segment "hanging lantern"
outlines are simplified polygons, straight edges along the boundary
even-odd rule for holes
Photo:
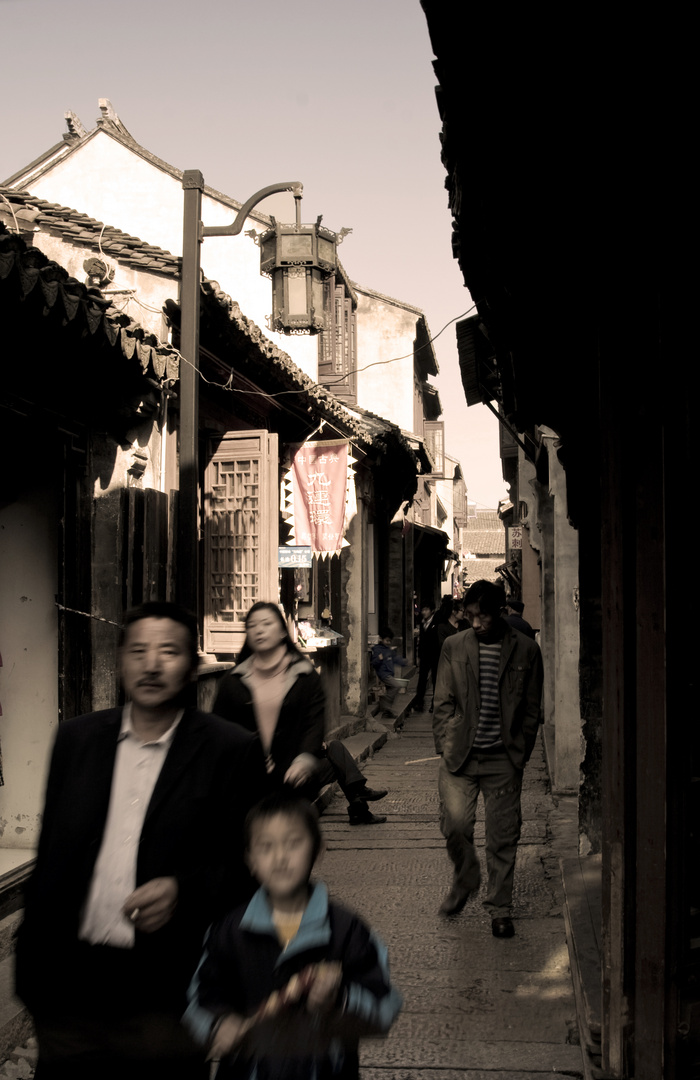
[[[199,240],[211,236],[233,236],[239,234],[248,215],[254,206],[270,195],[290,190],[295,198],[296,224],[281,224],[272,219],[272,227],[260,235],[250,231],[261,248],[261,273],[272,279],[273,311],[269,325],[270,329],[285,333],[318,333],[325,329],[324,284],[337,268],[336,246],[350,230],[344,228],[337,234],[322,226],[320,216],[314,225],[302,225],[301,220],[301,202],[303,186],[298,180],[270,185],[257,192],[242,205],[233,223],[227,226],[203,226],[199,223]]]
[[[310,225],[276,223],[260,237],[261,257],[261,273],[272,279],[273,307],[270,328],[282,333],[320,333],[325,327],[324,294],[324,281],[335,272],[337,264],[337,234],[317,223]]]

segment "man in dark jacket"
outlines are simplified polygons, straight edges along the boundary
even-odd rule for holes
[[[530,623],[523,618],[524,607],[524,603],[509,597],[506,602],[505,615],[505,621],[524,634],[534,640],[536,639],[534,630]]]
[[[439,773],[442,830],[454,868],[453,884],[439,910],[448,916],[459,912],[480,886],[480,867],[474,844],[474,827],[479,791],[484,799],[486,815],[486,855],[488,883],[484,904],[491,917],[494,936],[511,937],[514,933],[511,912],[514,866],[521,825],[520,795],[523,771],[533,749],[541,716],[543,670],[540,649],[535,642],[512,628],[500,616],[505,599],[502,587],[486,581],[478,581],[467,591],[463,603],[472,628],[448,638],[444,644],[438,674],[433,725],[436,749],[442,757]]]
[[[17,992],[34,1015],[39,1047],[36,1080],[117,1080],[194,1080],[208,1075],[202,1056],[178,1023],[207,925],[233,902],[249,894],[251,883],[242,861],[242,823],[257,793],[250,781],[264,770],[258,742],[239,727],[186,706],[187,691],[196,676],[197,641],[195,620],[173,604],[149,603],[129,615],[120,650],[120,669],[128,705],[65,721],[59,727],[51,762],[36,866],[26,892],[25,916],[17,942]]]
[[[437,638],[434,606],[426,602],[421,609],[421,620],[419,625],[418,654],[419,674],[415,697],[412,708],[416,713],[423,710],[429,675],[434,677],[432,688],[434,697],[436,663],[440,650],[440,646]]]

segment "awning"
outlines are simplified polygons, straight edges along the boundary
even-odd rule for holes
[[[426,525],[416,522],[412,522],[412,527],[418,531],[420,541],[429,542],[436,547],[442,544],[445,553],[447,549],[448,536],[445,532],[432,526]]]

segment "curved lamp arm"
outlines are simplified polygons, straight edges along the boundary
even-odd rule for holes
[[[254,206],[270,195],[287,191],[293,192],[294,199],[301,200],[303,192],[303,183],[297,181],[273,184],[261,189],[249,198],[242,206],[232,224],[227,226],[219,226],[203,227],[202,236],[233,236],[241,233],[245,220]]]

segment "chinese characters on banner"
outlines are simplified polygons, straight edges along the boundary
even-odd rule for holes
[[[295,544],[309,546],[314,553],[338,553],[343,545],[343,535],[345,518],[348,464],[348,446],[346,442],[330,441],[305,444],[295,452],[291,470]]]
[[[510,547],[511,550],[522,550],[522,526],[508,527]]]

